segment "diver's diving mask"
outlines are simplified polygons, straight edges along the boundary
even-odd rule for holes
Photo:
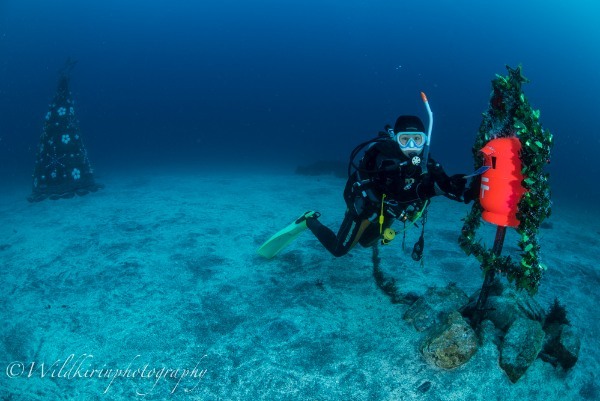
[[[426,143],[426,135],[422,132],[399,132],[395,135],[395,139],[399,146],[402,152],[408,156],[413,154],[417,154],[417,155],[421,153]]]

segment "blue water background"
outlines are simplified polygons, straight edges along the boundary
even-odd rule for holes
[[[436,116],[431,153],[452,173],[472,170],[471,146],[487,104],[494,73],[505,74],[504,64],[523,65],[524,73],[532,82],[524,88],[531,104],[542,111],[541,123],[554,134],[556,144],[550,169],[555,196],[591,199],[600,193],[595,186],[600,170],[597,161],[600,145],[597,118],[600,62],[597,2],[511,1],[495,2],[434,0],[430,1],[290,1],[272,0],[248,1],[71,0],[1,0],[0,5],[0,179],[29,181],[44,117],[55,90],[59,70],[68,57],[78,60],[71,83],[84,138],[98,175],[110,170],[127,172],[130,167],[207,164],[233,167],[265,160],[303,162],[325,159],[345,160],[354,146],[375,134],[402,113],[426,116],[418,92],[426,91]]]

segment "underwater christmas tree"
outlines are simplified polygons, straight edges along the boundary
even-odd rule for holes
[[[544,166],[549,163],[552,144],[552,136],[548,131],[543,129],[539,121],[540,112],[531,108],[521,88],[522,84],[529,81],[521,75],[521,66],[514,69],[507,66],[508,76],[497,75],[492,82],[493,90],[488,111],[484,115],[473,149],[476,170],[485,163],[480,153],[486,148],[490,149],[491,141],[504,138],[517,143],[516,158],[520,171],[510,172],[517,179],[516,186],[501,203],[513,203],[516,207],[512,220],[515,224],[498,224],[496,241],[492,250],[486,249],[476,237],[476,231],[481,223],[482,212],[486,213],[481,202],[475,201],[470,213],[465,220],[459,240],[460,246],[468,255],[472,254],[477,257],[486,276],[478,308],[482,308],[485,303],[486,286],[490,285],[496,273],[503,274],[520,289],[524,289],[532,294],[536,293],[545,267],[541,262],[539,255],[540,247],[537,236],[540,225],[545,218],[550,216],[551,199],[547,173],[543,171]],[[508,256],[500,256],[506,226],[515,226],[520,238],[521,260],[517,264]],[[479,200],[483,200],[485,193],[492,185],[484,172]],[[486,162],[496,163],[496,157],[487,157]]]
[[[74,62],[67,62],[66,67],[61,71],[56,93],[45,117],[43,132],[40,138],[33,176],[33,185],[32,194],[27,198],[31,203],[47,199],[71,198],[75,195],[84,195],[90,192],[94,192],[103,186],[95,182],[86,149],[83,143],[78,121],[75,115],[74,105],[69,87],[69,72],[74,67]]]

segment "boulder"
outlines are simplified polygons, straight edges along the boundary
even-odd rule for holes
[[[520,311],[519,307],[513,299],[501,296],[488,297],[486,308],[488,309],[485,315],[485,318],[490,320],[496,328],[504,332],[506,332],[516,319],[525,317]]]
[[[420,350],[426,360],[433,365],[445,369],[452,369],[462,365],[468,361],[476,352],[478,348],[477,336],[473,330],[461,315],[455,311],[450,314],[445,323],[440,324],[433,328],[422,344]]]
[[[426,293],[415,302],[405,313],[403,317],[406,321],[411,322],[417,331],[424,331],[439,323],[444,322],[450,313],[458,310],[467,303],[468,299],[467,295],[453,283],[443,288],[429,288]]]
[[[484,320],[477,329],[477,332],[480,344],[494,344],[497,348],[501,344],[501,340],[504,335],[504,333],[496,327],[495,327],[494,323],[489,320]]]
[[[514,299],[522,315],[529,319],[538,321],[542,322],[546,314],[544,308],[527,292],[523,290],[518,291],[512,288],[503,291],[503,296],[507,296],[510,298]]]
[[[512,288],[503,286],[498,284],[491,290],[485,306],[486,311],[483,319],[490,319],[498,329],[506,332],[515,320],[519,318],[526,318],[532,320],[542,321],[545,315],[545,311],[538,302],[525,291],[518,291]],[[469,303],[470,308],[474,308],[479,295],[479,291],[471,296]]]
[[[543,346],[545,334],[539,321],[525,318],[517,318],[510,327],[502,343],[500,351],[500,365],[513,383],[517,382],[537,357]]]

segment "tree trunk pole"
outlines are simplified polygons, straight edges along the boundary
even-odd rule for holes
[[[489,292],[495,278],[495,270],[492,268],[487,271],[484,280],[478,300],[475,308],[474,321],[474,327],[479,326],[483,318]],[[497,226],[496,236],[492,250],[492,253],[497,256],[500,256],[502,250],[506,232],[506,226]]]

